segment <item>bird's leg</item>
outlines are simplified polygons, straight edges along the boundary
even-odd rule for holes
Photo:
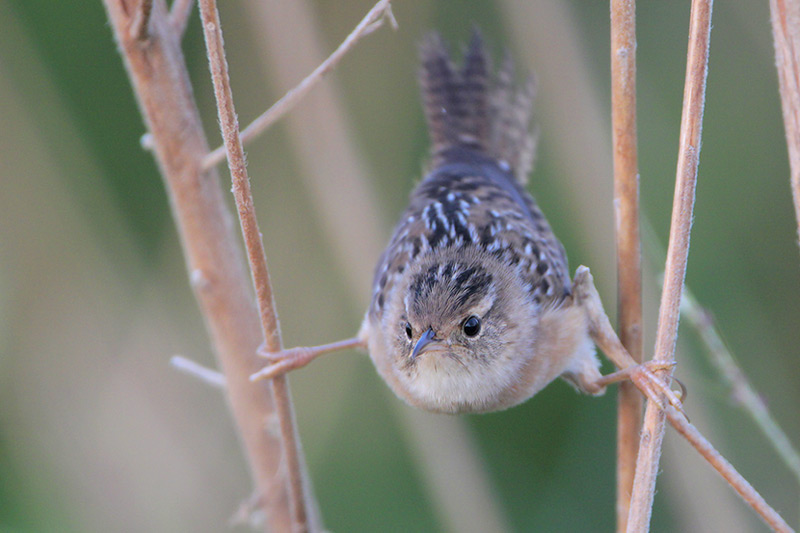
[[[303,367],[318,357],[327,353],[353,348],[365,348],[366,344],[364,340],[358,337],[348,339],[328,344],[310,347],[297,347],[276,352],[268,352],[262,344],[257,353],[269,361],[268,365],[250,376],[250,381],[257,381],[265,379],[271,379],[295,369]]]
[[[600,387],[623,380],[630,380],[644,394],[662,408],[664,408],[662,397],[677,410],[682,411],[681,401],[662,379],[653,372],[673,369],[675,362],[664,363],[652,361],[641,364],[633,359],[620,341],[605,312],[591,274],[587,267],[581,265],[576,272],[573,288],[575,300],[586,312],[589,324],[590,336],[595,343],[620,370],[599,379],[596,384]]]

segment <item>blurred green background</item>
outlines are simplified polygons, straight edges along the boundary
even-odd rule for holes
[[[222,531],[252,487],[222,394],[170,368],[169,357],[178,353],[213,367],[214,361],[189,285],[160,176],[140,140],[145,131],[100,1],[1,0],[0,16],[0,531]],[[610,313],[615,309],[610,127],[608,5],[597,1],[396,2],[397,32],[384,27],[363,41],[293,113],[248,147],[249,168],[287,346],[332,341],[354,334],[366,305],[372,265],[426,158],[427,140],[417,94],[416,46],[424,32],[438,28],[457,51],[476,23],[498,55],[507,47],[523,68],[538,75],[539,160],[530,186],[570,254],[571,266],[590,265]],[[457,418],[422,415],[400,404],[377,377],[367,357],[346,352],[320,361],[291,376],[302,441],[327,529],[334,531],[611,531],[614,523],[614,392],[598,399],[577,396],[565,383],[554,383],[526,404],[502,413]],[[706,110],[688,284],[717,319],[723,336],[793,442],[800,442],[800,358],[800,266],[767,3],[733,0],[715,6]],[[239,118],[244,125],[294,85],[338,45],[372,5],[370,1],[241,1],[220,5]],[[688,23],[688,2],[640,2],[637,21],[640,161],[642,206],[662,244],[666,242],[672,200]],[[677,374],[690,388],[687,410],[693,421],[791,524],[800,524],[798,484],[713,371],[694,331],[682,324]],[[653,518],[653,531],[759,531],[765,528],[686,444],[668,430]],[[220,142],[197,14],[193,14],[183,45],[211,145]],[[659,266],[649,263],[646,282],[647,348],[653,344]],[[363,233],[339,237],[351,213],[365,213]],[[321,193],[344,177],[359,185]]]

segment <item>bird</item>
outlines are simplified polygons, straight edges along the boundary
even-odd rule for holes
[[[439,33],[432,32],[421,42],[419,79],[431,146],[428,170],[410,194],[410,198],[375,269],[370,302],[358,334],[351,339],[317,347],[300,347],[262,355],[271,362],[251,380],[266,379],[302,366],[321,354],[352,347],[366,348],[377,371],[396,395],[410,405],[430,412],[456,414],[499,411],[523,403],[560,376],[580,392],[600,396],[609,383],[629,378],[648,390],[666,394],[671,404],[679,402],[652,372],[663,368],[637,365],[625,351],[609,323],[588,270],[582,266],[571,281],[566,252],[526,185],[535,158],[536,132],[531,126],[535,84],[531,75],[518,84],[513,62],[507,54],[496,73],[480,32],[475,29],[458,67]],[[623,371],[605,377],[601,374],[595,342]]]

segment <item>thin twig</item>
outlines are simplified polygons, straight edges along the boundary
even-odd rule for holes
[[[375,175],[367,168],[351,133],[353,129],[335,83],[322,83],[305,96],[304,103],[286,116],[285,123],[300,169],[298,176],[304,183],[335,264],[345,280],[349,302],[358,307],[369,300],[371,287],[364,281],[372,275],[373,262],[368,258],[378,258],[386,243],[387,209],[373,189]],[[498,494],[491,484],[491,478],[463,418],[438,416],[437,436],[429,435],[433,425],[425,423],[426,415],[394,403],[408,439],[415,442],[414,464],[421,471],[426,497],[433,502],[448,502],[443,505],[435,505],[434,511],[438,522],[456,531],[467,529],[500,532],[508,521]],[[257,31],[257,52],[263,64],[270,64],[271,82],[280,87],[290,87],[323,61],[329,52],[321,49],[320,27],[309,2],[273,1],[246,3],[247,22]],[[298,52],[289,58],[285,55],[286,47],[295,47]],[[428,468],[432,464],[450,464],[452,469]],[[453,491],[454,486],[470,486],[469,491]],[[365,40],[358,45],[370,45]]]
[[[359,40],[369,34],[382,25],[387,18],[394,29],[397,25],[391,10],[390,0],[380,0],[367,14],[335,51],[310,74],[297,85],[289,91],[266,111],[240,132],[241,143],[246,143],[255,138],[294,107],[311,88],[333,69],[336,65]],[[221,146],[209,153],[203,161],[204,168],[209,168],[221,162],[225,156],[225,147]]]
[[[153,0],[140,0],[139,4],[135,7],[135,13],[131,23],[130,32],[131,36],[139,41],[143,41],[147,39],[149,35],[149,26],[151,18],[153,4]]]
[[[296,106],[285,118],[284,123],[298,166],[297,178],[302,182],[312,204],[311,216],[317,219],[323,232],[323,237],[341,274],[348,284],[348,293],[358,308],[370,299],[370,285],[364,281],[372,276],[373,262],[383,251],[390,228],[386,227],[386,212],[374,190],[375,174],[368,169],[352,134],[354,128],[340,96],[340,88],[334,83],[321,83],[304,97],[303,106]],[[270,0],[244,3],[247,22],[257,39],[253,58],[269,68],[270,75],[263,83],[271,83],[278,89],[290,87],[325,60],[327,53],[320,45],[323,41],[312,4],[305,2],[290,2]],[[286,49],[295,49],[295,53],[287,56]]]
[[[179,371],[196,378],[205,383],[219,389],[224,389],[226,385],[224,375],[216,370],[203,366],[192,360],[179,355],[174,355],[170,360],[170,364]]]
[[[255,213],[234,106],[225,56],[220,22],[215,0],[201,0],[199,4],[209,62],[218,110],[218,116],[227,154],[234,195],[256,293],[257,301],[266,349],[273,352],[281,350],[282,344],[266,262],[266,258]],[[288,476],[290,509],[293,517],[292,531],[304,531],[308,529],[309,504],[306,500],[298,439],[296,433],[287,377],[281,376],[272,380],[273,394],[280,427]]]
[[[653,376],[653,381],[646,379],[641,366],[635,364],[615,333],[605,312],[588,268],[581,265],[576,271],[573,288],[576,301],[583,307],[587,314],[591,337],[598,347],[620,368],[620,372],[604,376],[599,382],[615,382],[617,377],[624,375],[647,397],[651,404],[658,406],[661,412],[670,412],[669,421],[708,462],[713,468],[717,470],[754,510],[771,523],[778,514],[762,498],[733,468],[688,421],[682,413],[674,407],[680,407],[680,402],[673,401],[665,402],[667,396],[672,396],[672,391],[664,388],[663,382]],[[640,528],[635,531],[646,531]],[[629,521],[628,528],[633,522]]]
[[[196,297],[227,385],[225,391],[241,440],[257,491],[266,496],[266,525],[273,531],[288,531],[292,524],[281,464],[283,458],[282,443],[269,426],[275,418],[275,410],[269,385],[253,386],[248,376],[263,365],[255,353],[263,337],[257,315],[253,312],[252,293],[218,175],[215,168],[204,172],[200,163],[208,148],[183,56],[168,19],[164,0],[154,0],[147,46],[143,46],[129,31],[134,15],[124,0],[104,0],[109,19],[132,84],[147,129],[151,134],[153,150],[164,180]]]
[[[618,294],[618,327],[621,341],[636,362],[641,362],[643,349],[641,255],[639,228],[639,181],[637,157],[636,110],[636,61],[635,0],[611,0],[611,68],[612,90],[612,131],[614,162],[614,194],[617,252]],[[641,424],[642,398],[629,382],[620,383],[618,394],[617,455],[617,486],[616,505],[617,531],[626,531]]]
[[[184,35],[193,6],[194,0],[174,0],[170,10],[169,18],[170,24],[178,38],[178,41]]]
[[[749,483],[711,444],[684,416],[671,407],[667,407],[666,415],[672,425],[706,460],[734,489],[745,502],[752,507],[767,524],[777,532],[792,532],[793,530],[783,519],[763,498]]]
[[[687,263],[701,139],[702,121],[705,97],[713,0],[693,0],[691,8],[688,51],[674,200],[670,234],[653,361],[664,363],[674,360],[674,351],[677,335],[681,298]],[[664,432],[665,413],[652,402],[648,402],[641,438],[627,531],[631,532],[648,531]]]
[[[546,2],[536,3],[526,2],[505,3],[508,25],[515,31],[520,49],[529,53],[540,71],[564,69],[566,64],[572,68],[567,75],[571,79],[580,79],[582,70],[579,65],[579,55],[573,46],[577,40],[566,9],[561,2]],[[585,126],[588,117],[588,126],[580,130],[587,138],[577,141],[570,137],[570,142],[561,144],[572,146],[577,142],[584,148],[579,157],[563,155],[568,168],[574,162],[592,161],[595,166],[606,167],[601,163],[607,159],[607,151],[593,151],[597,139],[603,137],[604,128],[601,123],[598,112],[591,106],[579,106],[580,102],[593,100],[585,94],[575,95],[576,87],[588,87],[592,84],[571,84],[568,96],[562,99],[570,105],[565,105],[558,111],[563,115],[574,113],[581,116]],[[574,187],[571,192],[579,191],[584,194],[589,189],[595,202],[602,191],[592,190],[591,185],[585,183],[586,172],[575,174],[584,178],[572,177],[577,183],[582,179],[581,187]],[[561,53],[556,62],[546,51],[552,50],[554,41]],[[591,211],[595,216],[597,210],[588,209],[577,209],[576,217]],[[550,92],[564,95],[563,87],[551,87]],[[544,85],[551,78],[562,79],[558,76],[539,76]],[[602,234],[598,234],[596,239],[590,239],[595,244],[604,242]],[[602,263],[602,254],[597,253],[593,263]],[[595,219],[590,228],[597,231],[598,223]],[[565,171],[566,177],[576,171],[572,168]],[[552,105],[559,105],[560,99],[548,102]],[[545,51],[537,54],[537,49]],[[542,96],[546,96],[546,91],[542,91]],[[591,156],[585,154],[587,148]]]
[[[723,380],[730,388],[733,399],[751,418],[763,433],[800,484],[800,455],[783,430],[774,419],[761,395],[757,392],[740,367],[731,351],[722,338],[711,313],[700,304],[688,286],[684,286],[680,310],[681,314],[694,328],[707,349],[712,363],[720,374]],[[654,263],[664,263],[665,254],[652,227],[645,216],[643,223],[643,240],[645,255]]]
[[[712,315],[698,303],[692,292],[685,288],[680,312],[695,328],[708,349],[711,361],[730,388],[732,398],[750,417],[762,432],[800,484],[800,455],[794,447],[786,434],[772,416],[765,401],[755,390],[725,344],[716,328]]]
[[[800,0],[770,0],[771,17],[780,90],[791,175],[791,186],[798,228],[798,236],[800,236]]]

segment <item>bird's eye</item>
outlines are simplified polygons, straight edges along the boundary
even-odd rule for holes
[[[405,327],[405,332],[408,339],[411,340],[413,335],[413,331],[411,326],[410,323],[406,322]]]
[[[465,334],[469,337],[474,337],[478,335],[480,331],[481,327],[481,322],[479,318],[473,315],[466,319],[463,324],[462,328]]]

